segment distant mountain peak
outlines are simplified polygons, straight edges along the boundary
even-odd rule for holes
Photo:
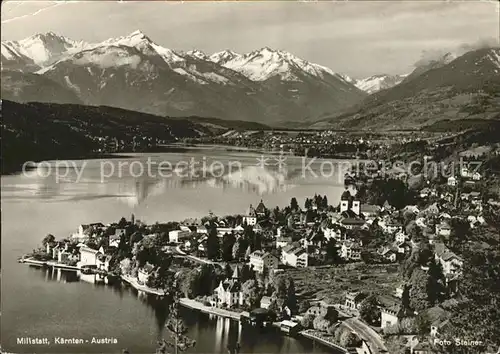
[[[377,92],[381,90],[392,88],[402,82],[407,75],[408,74],[402,75],[377,74],[366,78],[355,81],[355,86],[364,91],[370,94]]]
[[[53,82],[59,86],[53,88],[54,94],[49,97],[51,102],[63,91],[90,105],[106,105],[177,116],[202,115],[234,119],[234,117],[276,122],[310,119],[326,113],[338,112],[349,105],[356,103],[366,95],[340,75],[323,66],[311,63],[285,51],[264,47],[244,55],[228,49],[208,56],[200,50],[177,51],[155,44],[143,31],[137,30],[124,36],[108,39],[98,43],[77,42],[51,33],[41,35],[22,45],[17,42],[2,42],[2,64],[4,68],[24,71],[6,83],[2,82],[2,88],[18,101],[26,97],[32,101],[44,91],[45,82]],[[33,68],[29,67],[31,58],[35,58],[40,65],[32,64]],[[29,76],[31,81],[28,87],[23,80]],[[47,44],[53,42],[60,45]]]
[[[115,38],[111,38],[95,45],[122,45],[131,47],[135,47],[141,44],[151,44],[153,43],[149,37],[145,35],[141,30],[135,30],[128,35]]]
[[[195,50],[188,51],[186,54],[192,57],[203,60],[210,60],[210,59],[204,52],[197,49],[193,49]]]
[[[210,60],[218,64],[223,65],[227,62],[234,59],[238,57],[241,57],[242,55],[228,49],[212,54],[209,58]]]
[[[139,30],[136,30],[132,32],[131,32],[129,36],[133,37],[134,36],[144,36],[145,38],[145,34],[142,31],[138,29]]]

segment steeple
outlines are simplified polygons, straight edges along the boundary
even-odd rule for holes
[[[240,267],[236,266],[233,273],[232,278],[232,279],[237,280],[239,280],[240,279],[239,268]]]
[[[347,188],[346,188],[344,192],[343,192],[341,196],[341,200],[344,200],[349,201],[351,198],[352,197],[351,194]]]

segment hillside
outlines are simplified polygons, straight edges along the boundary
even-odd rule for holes
[[[218,119],[206,119],[198,117],[176,118],[167,118],[110,107],[99,107],[65,104],[33,103],[22,104],[6,100],[2,100],[2,173],[17,170],[24,161],[36,161],[46,159],[80,158],[108,153],[126,151],[152,151],[158,149],[158,145],[175,142],[187,137],[198,137],[222,133],[237,126],[257,129],[266,129],[267,127],[255,123],[239,122],[228,122]]]
[[[439,65],[421,73],[408,76],[403,82],[392,88],[380,91],[370,96],[341,115],[326,117],[314,124],[314,128],[376,129],[386,130],[405,129],[418,129],[442,120],[487,119],[497,119],[500,108],[500,48],[490,48],[468,52],[444,65]]]

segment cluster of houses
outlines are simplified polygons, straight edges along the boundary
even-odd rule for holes
[[[48,242],[46,246],[46,252],[55,260],[59,263],[68,264],[75,264],[76,267],[83,268],[90,266],[101,270],[108,271],[111,258],[109,248],[118,247],[119,242],[121,235],[126,231],[122,229],[116,229],[116,234],[109,236],[109,247],[101,246],[98,250],[88,247],[85,243],[96,232],[104,230],[107,227],[101,223],[92,223],[94,224],[80,225],[78,231],[69,238],[62,241],[52,242]]]
[[[468,166],[462,166],[460,170],[460,175],[461,176],[457,177],[454,175],[448,177],[447,184],[452,187],[456,187],[457,186],[459,182],[459,177],[463,180],[465,185],[475,185],[476,183],[477,182],[481,180],[483,176],[482,176],[480,172],[476,171],[472,171]]]
[[[61,241],[53,242],[48,242],[46,246],[46,252],[55,260],[59,263],[76,266],[77,269],[86,270],[91,269],[105,273],[110,271],[110,263],[112,259],[112,255],[119,246],[121,238],[126,232],[125,228],[121,228],[114,224],[105,225],[101,223],[94,223],[90,224],[83,224],[78,227],[76,232],[70,235],[70,237]],[[154,268],[151,264],[147,264],[138,270],[137,280],[139,284],[146,284],[150,275],[153,273]],[[107,233],[107,239],[106,246],[100,246],[98,250],[87,245],[89,240],[95,239],[98,235],[102,235],[107,232],[109,228],[112,228],[112,233]],[[135,222],[133,215],[131,223]]]

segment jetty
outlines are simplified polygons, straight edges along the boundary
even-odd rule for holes
[[[67,270],[77,271],[81,269],[80,268],[76,266],[71,266],[66,264],[60,263],[53,261],[42,261],[36,260],[32,258],[21,258],[18,262],[43,267],[50,267],[62,269]]]

